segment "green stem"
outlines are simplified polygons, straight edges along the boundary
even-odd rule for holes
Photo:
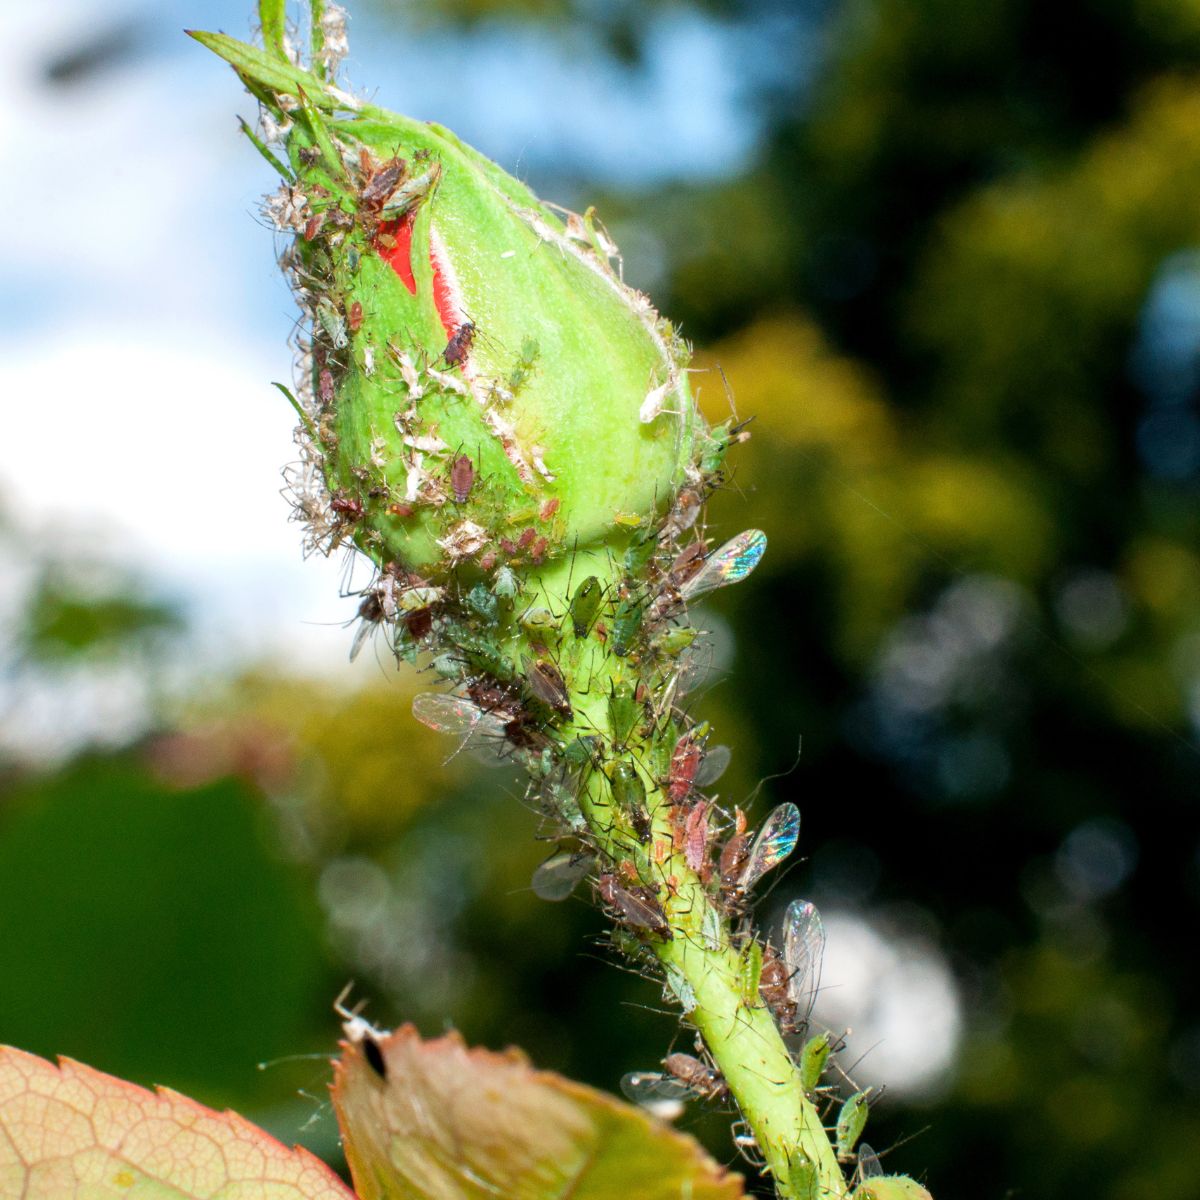
[[[698,876],[673,849],[656,856],[654,843],[672,844],[671,812],[663,789],[649,764],[668,762],[673,747],[662,744],[664,722],[659,721],[647,735],[609,753],[608,763],[624,758],[641,775],[646,786],[654,836],[652,844],[643,848],[618,819],[604,775],[597,769],[585,780],[578,800],[598,850],[613,863],[632,862],[641,882],[655,887],[672,932],[670,941],[647,932],[643,940],[671,974],[678,973],[690,988],[688,1020],[696,1027],[751,1131],[781,1196],[801,1200],[847,1196],[847,1185],[820,1116],[804,1092],[800,1076],[770,1010],[756,992],[746,996],[741,954],[734,944],[727,920]],[[575,718],[562,734],[601,734],[611,748],[616,739],[609,725],[607,704],[611,686],[637,681],[637,664],[604,651],[593,638],[565,646],[561,666],[571,691]],[[528,580],[535,603],[564,614],[573,587],[589,574],[611,587],[619,574],[611,553],[578,551],[573,561],[550,564],[536,577]]]

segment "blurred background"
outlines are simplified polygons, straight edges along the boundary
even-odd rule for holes
[[[854,1029],[847,1057],[859,1081],[889,1085],[866,1133],[888,1168],[924,1175],[938,1197],[1194,1198],[1200,1126],[1200,830],[1200,7],[1188,0],[792,0],[423,0],[354,0],[346,80],[392,107],[447,124],[547,197],[577,209],[593,201],[624,251],[625,270],[724,372],[755,433],[711,515],[715,535],[761,526],[772,548],[753,581],[708,606],[717,652],[698,710],[735,751],[722,798],[803,808],[802,852],[761,907],[768,923],[798,894],[818,901],[830,930],[819,1016]],[[537,1063],[612,1090],[624,1070],[653,1067],[676,1034],[655,987],[616,969],[601,946],[603,924],[581,899],[550,907],[528,891],[541,847],[515,778],[476,766],[408,717],[420,679],[370,652],[348,664],[355,572],[344,559],[303,562],[277,471],[292,456],[290,412],[269,383],[289,376],[293,308],[256,206],[271,180],[234,122],[254,112],[228,70],[181,34],[185,26],[250,34],[251,0],[12,0],[5,6],[0,325],[0,956],[0,1040],[225,1104],[337,1161],[322,1058],[338,1036],[330,1001],[351,978],[370,1018],[527,1048]],[[680,1122],[729,1159],[727,1120],[690,1113]],[[711,417],[729,412],[719,375],[696,377]]]

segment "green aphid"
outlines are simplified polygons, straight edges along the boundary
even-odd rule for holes
[[[499,619],[499,604],[496,596],[484,584],[477,584],[471,589],[466,598],[466,607],[490,626],[495,626]]]
[[[502,682],[512,682],[518,673],[515,665],[496,644],[483,637],[457,630],[452,639],[470,666],[479,671],[490,675]]]
[[[741,959],[739,971],[739,984],[744,1004],[755,1007],[759,1001],[759,992],[763,963],[762,944],[752,939]]]
[[[611,765],[607,772],[614,801],[625,812],[643,812],[646,804],[646,790],[643,780],[632,764],[624,760],[619,760]]]
[[[676,626],[667,629],[655,639],[654,645],[657,650],[671,658],[676,658],[695,641],[699,631],[691,626]]]
[[[461,659],[452,654],[444,653],[434,657],[432,661],[431,666],[438,675],[446,680],[455,681],[461,680],[464,674],[464,667]]]
[[[851,1157],[855,1146],[864,1131],[869,1113],[869,1101],[871,1088],[855,1093],[846,1099],[839,1112],[836,1127],[836,1148],[839,1159],[845,1160]]]
[[[641,599],[623,599],[618,604],[613,620],[611,636],[611,647],[616,655],[623,657],[629,653],[640,630],[646,605]]]
[[[641,714],[633,689],[627,685],[613,688],[608,700],[608,708],[609,728],[614,746],[621,747],[625,745]]]
[[[344,349],[348,344],[348,339],[345,320],[325,297],[319,301],[316,311],[317,318],[326,335],[336,350]]]
[[[533,374],[539,352],[538,342],[531,338],[525,338],[522,343],[520,354],[513,368],[506,381],[508,389],[515,396]]]
[[[594,735],[584,735],[578,737],[568,744],[564,751],[564,758],[568,766],[580,772],[589,770],[595,766],[599,755],[599,739]]]
[[[588,634],[596,618],[603,596],[603,588],[596,576],[589,576],[578,586],[570,603],[570,614],[574,633],[577,638],[583,638]]]
[[[891,1175],[870,1178],[859,1185],[852,1194],[851,1200],[932,1200],[930,1193],[915,1180],[907,1176]]]
[[[813,1093],[819,1084],[832,1050],[833,1041],[827,1032],[808,1039],[801,1051],[799,1065],[802,1086],[805,1093]]]
[[[545,642],[558,640],[560,633],[560,623],[549,610],[543,607],[531,607],[519,615],[518,620],[523,630],[530,635]]]
[[[640,577],[657,550],[658,544],[657,536],[654,530],[646,530],[635,537],[626,551],[624,558],[624,564],[626,575],[633,577]]]
[[[509,566],[501,566],[496,571],[493,579],[492,590],[499,599],[506,601],[512,601],[520,592],[520,582],[515,572]]]

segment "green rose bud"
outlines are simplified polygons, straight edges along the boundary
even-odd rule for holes
[[[592,215],[553,212],[522,184],[444,130],[356,101],[328,83],[322,70],[302,71],[285,54],[279,5],[265,4],[262,15],[267,47],[263,52],[216,34],[192,35],[231,62],[262,105],[281,153],[255,138],[284,180],[265,210],[277,226],[296,235],[284,262],[311,325],[310,356],[299,391],[310,464],[328,489],[310,488],[304,500],[314,544],[332,546],[349,537],[380,564],[393,561],[439,584],[459,564],[539,563],[612,537],[621,544],[670,504],[697,456],[698,419],[687,381],[688,346],[642,295],[622,283],[616,250]]]
[[[863,1182],[853,1193],[851,1200],[932,1200],[930,1193],[913,1179],[907,1176],[879,1176]]]

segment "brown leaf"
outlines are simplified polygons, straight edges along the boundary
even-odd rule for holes
[[[63,1058],[57,1066],[22,1051],[0,1046],[0,1197],[27,1200],[235,1200],[354,1200],[353,1195],[330,1169],[302,1148],[288,1149],[256,1126],[233,1113],[218,1113],[165,1088],[152,1092]]]
[[[638,1109],[552,1073],[534,1070],[520,1051],[469,1050],[456,1033],[424,1043],[410,1025],[379,1039],[345,1043],[341,1060],[335,1066],[333,1097],[354,1182],[361,1200],[495,1200],[680,1200],[735,1200],[743,1195],[740,1178],[713,1161],[693,1139],[653,1120]]]

